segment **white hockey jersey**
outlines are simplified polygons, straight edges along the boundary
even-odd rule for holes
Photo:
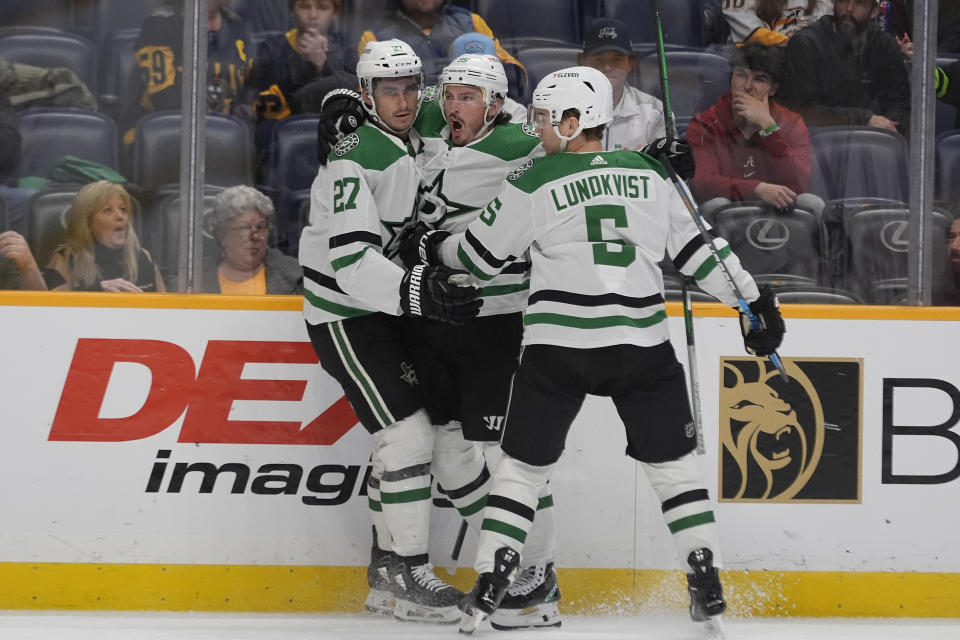
[[[667,254],[682,273],[695,277],[700,287],[732,307],[737,303],[709,248],[672,184],[666,180],[662,166],[647,156],[631,150],[594,153],[562,153],[529,161],[510,175],[502,191],[456,241],[449,240],[442,249],[445,263],[461,265],[481,281],[489,281],[506,265],[529,248],[532,270],[529,304],[525,317],[524,344],[547,344],[577,348],[591,348],[623,344],[651,346],[668,340],[662,274],[657,264]],[[758,298],[757,286],[723,239],[713,240],[747,302]]]
[[[542,156],[544,152],[534,129],[523,124],[504,124],[493,127],[486,135],[463,146],[452,146],[449,129],[444,119],[441,108],[435,102],[424,102],[415,126],[421,145],[418,156],[422,165],[424,191],[442,199],[446,205],[446,215],[434,226],[452,233],[462,232],[482,211],[484,206],[499,193],[508,174],[529,159]],[[481,295],[485,301],[479,315],[484,316],[521,311],[526,308],[529,283],[529,263],[524,256],[518,256],[518,260],[505,268],[495,278],[484,284]]]
[[[833,0],[815,0],[812,12],[807,15],[808,0],[787,0],[781,14],[771,24],[760,19],[756,12],[760,0],[723,0],[723,14],[731,30],[731,42],[736,43],[756,41],[766,45],[775,45],[784,43],[794,32],[814,22],[823,16],[833,14]]]
[[[412,220],[421,173],[411,151],[402,140],[368,123],[335,144],[326,167],[321,168],[311,187],[310,222],[301,235],[299,259],[304,271],[304,316],[309,323],[316,324],[377,312],[400,315],[399,285],[405,270],[386,256],[395,254],[398,232]]]

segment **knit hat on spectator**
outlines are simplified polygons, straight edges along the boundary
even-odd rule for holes
[[[600,18],[591,23],[587,30],[585,39],[583,43],[583,54],[590,55],[607,51],[615,51],[629,55],[633,54],[632,44],[627,25],[620,20],[609,18]]]
[[[470,54],[497,55],[496,47],[493,40],[489,37],[483,34],[475,32],[469,32],[459,36],[452,42],[449,54],[451,59],[464,54]]]

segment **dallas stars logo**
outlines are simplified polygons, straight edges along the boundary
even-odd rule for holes
[[[479,210],[479,207],[472,206],[454,201],[448,198],[443,192],[443,183],[445,174],[445,170],[441,170],[432,183],[427,187],[421,187],[421,192],[429,193],[441,199],[446,204],[446,212],[439,220],[433,223],[436,228],[442,228],[442,222],[449,218],[453,218],[467,214]]]
[[[405,362],[401,362],[400,366],[403,373],[399,378],[411,386],[418,384],[416,372],[413,366]]]

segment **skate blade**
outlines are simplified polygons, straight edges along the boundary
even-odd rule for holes
[[[371,589],[364,604],[365,608],[369,611],[376,614],[390,616],[394,615],[395,609],[395,597],[387,591]]]
[[[469,635],[475,632],[489,615],[477,609],[468,609],[462,613],[460,620],[459,632],[463,634]]]
[[[708,640],[725,640],[725,634],[722,615],[718,615],[711,618],[702,623],[705,631],[705,638]]]
[[[546,603],[523,609],[497,609],[490,618],[491,626],[498,630],[509,630],[529,628],[541,628],[560,627],[562,622],[560,613],[555,603]]]
[[[460,613],[456,606],[442,607],[427,607],[415,604],[407,601],[397,600],[396,605],[392,613],[396,619],[405,622],[419,622],[437,624],[454,624],[458,622]]]

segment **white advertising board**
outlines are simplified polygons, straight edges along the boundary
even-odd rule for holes
[[[370,541],[364,482],[370,438],[355,421],[335,383],[317,365],[299,312],[288,310],[0,306],[2,430],[0,562],[366,565]],[[696,319],[698,363],[707,455],[698,458],[718,513],[727,566],[738,569],[841,571],[960,571],[960,558],[949,552],[960,521],[956,508],[960,470],[960,377],[956,321],[788,318],[788,335],[781,351],[792,377],[786,386],[744,357],[736,318],[721,315]],[[674,551],[657,502],[638,465],[624,456],[625,440],[617,414],[607,399],[590,398],[575,424],[553,481],[562,567],[675,569]],[[432,552],[439,563],[448,555],[458,524],[452,509],[434,509]],[[682,318],[670,317],[678,357],[685,362]],[[471,533],[462,557],[469,564],[475,539]]]

